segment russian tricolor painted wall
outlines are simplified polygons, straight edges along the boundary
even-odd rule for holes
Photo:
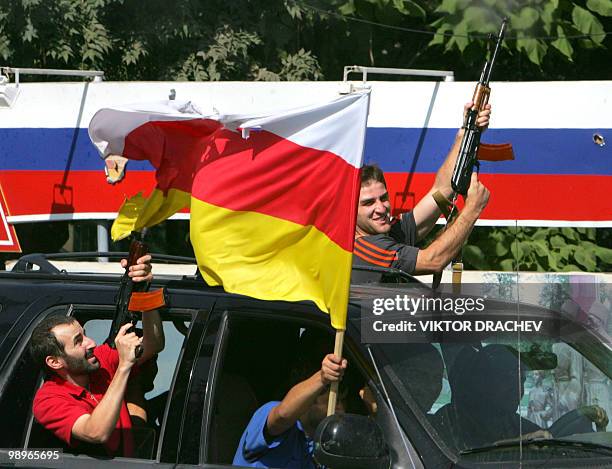
[[[173,88],[179,100],[192,100],[205,113],[240,114],[291,108],[333,99],[342,87],[339,82],[251,83],[104,82],[100,83],[21,84],[20,95],[11,109],[0,109],[0,186],[5,199],[5,216],[9,223],[58,219],[89,219],[112,218],[125,198],[154,185],[154,176],[148,163],[130,161],[125,179],[114,187],[106,183],[103,163],[87,135],[87,127],[92,116],[99,108],[166,99]],[[576,226],[612,226],[612,205],[610,201],[612,182],[612,81],[600,82],[555,82],[493,83],[490,102],[494,105],[492,124],[482,140],[491,143],[513,143],[516,161],[481,164],[482,179],[492,192],[491,200],[479,223],[493,225]],[[410,209],[429,188],[461,122],[462,105],[471,97],[474,84],[467,82],[373,82],[365,155],[366,162],[376,162],[386,171],[392,202],[396,211]],[[608,144],[599,147],[593,140],[593,134],[600,134]]]

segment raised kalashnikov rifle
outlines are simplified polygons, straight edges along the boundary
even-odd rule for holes
[[[143,240],[144,235],[138,232],[133,232],[131,236],[130,249],[124,274],[121,278],[120,285],[115,307],[115,312],[109,335],[106,341],[112,348],[116,348],[115,339],[121,327],[129,322],[133,325],[128,331],[133,332],[140,318],[138,312],[147,311],[160,308],[166,305],[166,297],[164,289],[161,289],[148,293],[149,282],[134,282],[128,274],[130,266],[135,265],[138,259],[148,253],[148,246]],[[143,354],[143,347],[139,344],[135,350],[136,359]]]
[[[476,86],[472,100],[473,104],[466,114],[464,124],[464,133],[451,180],[451,186],[454,192],[453,199],[453,204],[458,194],[466,195],[470,184],[471,176],[475,167],[479,169],[479,163],[477,157],[480,141],[481,131],[477,125],[478,114],[483,110],[488,102],[491,90],[489,86],[490,79],[495,61],[504,36],[507,20],[504,18],[499,32],[494,50],[490,60],[486,60],[479,80]]]
[[[433,194],[436,202],[445,216],[448,225],[456,214],[456,201],[459,194],[465,196],[469,188],[471,177],[475,167],[479,169],[478,152],[480,145],[481,131],[477,124],[478,115],[485,107],[488,102],[491,90],[489,84],[495,60],[502,43],[508,18],[504,18],[499,32],[493,52],[485,62],[480,78],[476,86],[472,100],[472,105],[465,115],[463,128],[464,132],[459,151],[451,179],[451,186],[453,191],[450,202],[440,193]],[[453,284],[460,283],[462,267],[461,261],[453,260]],[[434,273],[433,288],[439,287],[442,273]],[[497,145],[505,149],[512,148],[507,145]],[[489,42],[489,53],[491,41],[495,37],[491,34]],[[491,151],[495,146],[489,145]]]

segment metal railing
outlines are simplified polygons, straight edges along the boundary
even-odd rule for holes
[[[369,74],[383,74],[392,75],[415,76],[424,76],[442,78],[446,81],[454,81],[454,72],[450,71],[427,70],[417,69],[388,68],[378,67],[370,67],[354,65],[344,67],[343,81],[348,81],[348,75],[352,73],[362,73],[362,82],[366,83]]]
[[[1,67],[2,73],[6,75],[10,74],[14,74],[15,78],[15,84],[19,86],[20,75],[34,75],[57,76],[68,76],[92,78],[94,82],[102,81],[104,77],[104,72],[96,70],[75,70],[53,69],[28,68],[16,67]]]

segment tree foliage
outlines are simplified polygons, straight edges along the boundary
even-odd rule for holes
[[[470,267],[483,270],[495,270],[512,271],[517,270],[545,272],[546,271],[568,271],[609,272],[612,268],[612,249],[605,246],[612,246],[612,234],[607,230],[597,230],[593,228],[565,228],[478,228],[474,230],[464,250],[464,260]]]
[[[610,38],[603,33],[611,28],[612,0],[507,0],[503,2],[484,0],[237,0],[230,2],[215,0],[146,0],[0,0],[0,58],[14,66],[104,69],[108,79],[153,80],[179,79],[196,80],[274,80],[339,79],[344,65],[355,64],[401,67],[453,69],[459,79],[475,79],[484,59],[485,33],[496,32],[503,16],[510,17],[509,35],[495,75],[507,79],[536,79],[609,78],[612,65],[609,52]],[[578,39],[571,36],[591,35]]]
[[[13,66],[55,68],[102,69],[110,80],[271,80],[309,80],[322,78],[318,60],[311,50],[300,46],[299,28],[312,20],[312,15],[282,1],[267,2],[260,0],[227,2],[215,0],[186,0],[171,2],[163,0],[15,0],[0,0],[0,57]]]

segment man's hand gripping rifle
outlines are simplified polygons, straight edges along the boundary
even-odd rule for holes
[[[115,349],[115,339],[121,327],[129,322],[133,326],[127,331],[133,333],[140,316],[137,312],[149,311],[163,307],[167,304],[164,288],[151,292],[147,292],[149,287],[149,282],[134,282],[129,275],[130,267],[137,264],[137,260],[148,253],[148,245],[142,241],[143,235],[137,232],[133,232],[131,238],[130,249],[125,270],[120,282],[120,286],[115,307],[115,312],[109,335],[105,342]],[[143,355],[143,349],[140,344],[135,351],[136,359]]]

